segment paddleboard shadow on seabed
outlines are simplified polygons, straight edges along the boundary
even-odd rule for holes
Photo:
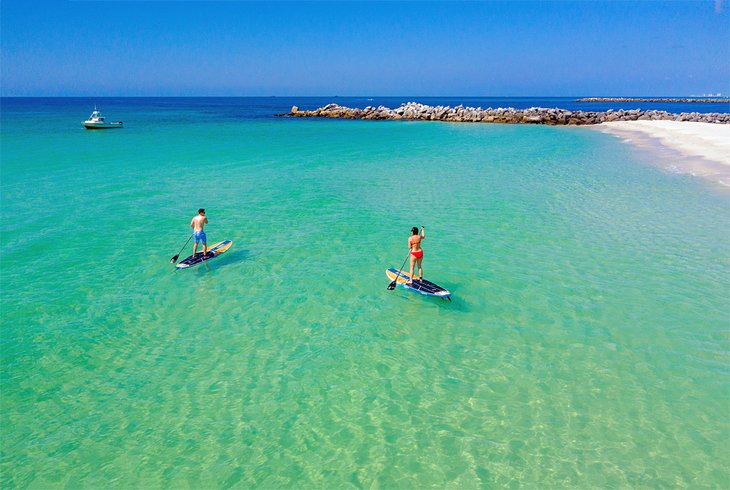
[[[210,268],[218,269],[250,259],[253,255],[250,250],[244,249],[235,249],[222,255],[214,261],[207,261],[202,263],[191,269],[201,269],[206,270]]]

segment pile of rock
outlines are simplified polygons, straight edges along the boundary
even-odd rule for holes
[[[466,107],[459,105],[455,107],[443,106],[430,106],[413,102],[408,102],[395,109],[384,107],[348,108],[333,103],[314,110],[301,110],[294,105],[290,113],[281,115],[299,117],[317,117],[374,120],[423,120],[451,122],[475,122],[519,124],[570,125],[591,125],[614,121],[659,120],[686,121],[730,124],[730,113],[687,113],[675,114],[664,111],[652,110],[643,111],[639,109],[598,112],[582,111],[570,111],[561,109],[533,107],[528,109]]]

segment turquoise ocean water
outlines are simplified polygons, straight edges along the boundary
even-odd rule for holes
[[[115,99],[101,106],[109,120],[125,120],[124,130],[86,132],[79,123],[91,112],[90,100],[3,100],[1,133],[1,441],[0,467],[2,488],[355,488],[654,487],[695,488],[730,487],[730,193],[702,180],[665,171],[616,138],[588,128],[285,119],[268,117],[297,101],[251,99],[234,108],[220,100]],[[452,303],[387,288],[386,268],[403,262],[410,227],[426,225],[424,276],[454,292]],[[209,242],[232,238],[234,246],[225,256],[197,268],[176,273],[168,261],[189,237],[188,223],[199,207],[207,208]]]

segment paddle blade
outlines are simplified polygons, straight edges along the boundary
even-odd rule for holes
[[[176,255],[170,259],[170,263],[173,264],[176,262],[179,256],[179,255],[180,254]]]
[[[394,280],[387,286],[387,290],[394,290],[396,286],[396,280]]]

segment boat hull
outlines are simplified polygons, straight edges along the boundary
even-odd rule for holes
[[[83,126],[87,129],[110,129],[123,128],[123,123],[94,123],[82,122]]]

